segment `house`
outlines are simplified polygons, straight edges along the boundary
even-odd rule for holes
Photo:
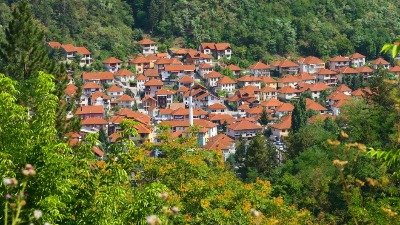
[[[212,64],[212,59],[214,58],[210,55],[206,54],[196,51],[190,51],[185,55],[184,60],[184,62],[187,64],[193,64],[196,66],[198,66],[205,63],[208,64]]]
[[[208,106],[208,113],[225,113],[226,107],[226,106],[220,103],[215,103],[213,104]]]
[[[242,118],[242,120],[227,126],[227,134],[228,136],[237,140],[241,137],[244,138],[250,138],[254,137],[258,133],[262,132],[263,127],[248,121],[249,120],[243,120]]]
[[[277,80],[274,79],[274,78],[267,76],[260,76],[261,80],[262,85],[263,84],[267,87],[269,87],[274,89],[278,89],[278,84]]]
[[[347,57],[350,59],[350,66],[355,67],[353,68],[358,68],[363,66],[365,65],[365,61],[366,57],[363,55],[359,53],[355,53]]]
[[[316,83],[316,77],[306,72],[302,72],[295,76],[304,83],[312,84]]]
[[[150,68],[150,60],[144,57],[140,56],[137,57],[129,61],[129,66],[131,66],[135,68],[136,75],[144,72],[145,70]]]
[[[259,104],[258,103],[261,99],[261,89],[258,88],[254,86],[247,86],[240,88],[235,94],[242,100],[240,101],[245,101],[249,103],[251,103],[252,107],[254,105],[253,103]]]
[[[268,86],[266,86],[261,89],[261,100],[277,99],[277,90]]]
[[[207,143],[202,147],[208,150],[221,150],[222,152],[223,158],[225,162],[231,155],[235,154],[236,151],[235,146],[235,141],[224,134],[219,134],[216,136],[212,137],[208,139]]]
[[[174,110],[170,108],[161,108],[158,113],[158,117],[154,118],[157,120],[162,120],[160,121],[168,120],[172,120],[172,114]]]
[[[302,73],[315,74],[316,73],[320,70],[324,68],[325,68],[325,62],[318,58],[313,56],[309,56],[305,58],[300,58],[297,62],[299,65],[299,69],[301,74]]]
[[[217,81],[217,87],[214,89],[217,91],[225,91],[229,93],[231,93],[235,90],[236,82],[227,76],[223,76],[222,78]]]
[[[199,47],[199,51],[205,54],[212,55],[214,55],[215,49],[215,43],[213,42],[209,43],[201,43]]]
[[[115,111],[115,116],[123,116],[127,119],[131,119],[138,122],[143,124],[147,126],[150,126],[151,124],[151,117],[142,113],[134,111],[128,108],[124,108],[120,110],[116,112]]]
[[[292,104],[288,103],[284,103],[278,106],[274,109],[275,113],[275,115],[279,118],[283,117],[284,116],[292,113],[294,109],[294,106]]]
[[[321,69],[320,71],[316,73],[316,77],[318,82],[321,82],[326,84],[330,86],[334,86],[336,85],[338,80],[336,74],[337,76],[337,73],[331,70],[327,69]]]
[[[135,99],[128,95],[124,94],[122,96],[117,99],[116,100],[116,101],[118,105],[119,106],[123,108],[127,108],[131,109],[134,104],[135,100]]]
[[[240,76],[241,70],[241,68],[233,64],[231,64],[226,67],[231,71],[232,71],[232,73],[236,76]]]
[[[343,84],[339,85],[339,86],[335,88],[335,92],[341,92],[347,95],[351,95],[352,91],[347,85]]]
[[[237,113],[238,118],[242,118],[246,117],[246,112],[249,108],[250,110],[249,104],[247,103],[243,103],[245,104],[242,104],[237,108],[238,114]]]
[[[78,87],[73,84],[68,84],[65,90],[66,97],[66,101],[68,102],[72,99],[73,99],[78,89]]]
[[[263,107],[259,106],[255,107],[253,107],[246,110],[246,118],[253,118],[254,120],[258,120],[258,119],[262,113],[264,109]],[[266,109],[269,110],[266,112],[271,113],[271,110]]]
[[[148,69],[144,71],[144,74],[149,80],[154,79],[161,79],[161,77],[157,70],[155,69]]]
[[[178,81],[179,85],[178,87],[180,87],[184,86],[188,88],[190,88],[194,83],[194,79],[188,76],[189,75],[185,75],[181,77]]]
[[[117,80],[121,81],[123,83],[127,84],[129,82],[134,80],[134,74],[130,71],[126,69],[122,69],[118,70],[118,71],[114,73],[114,78]]]
[[[91,82],[99,84],[113,84],[114,82],[114,77],[113,73],[109,72],[87,72],[82,74],[82,78],[84,83]]]
[[[102,87],[99,84],[91,82],[88,82],[86,83],[82,86],[83,94],[87,95],[91,95],[93,93],[97,91],[101,91]]]
[[[340,114],[342,107],[350,103],[349,99],[340,99],[342,100],[335,101],[334,104],[331,105],[332,112],[333,116],[338,116]]]
[[[219,43],[215,44],[215,54],[214,56],[217,60],[226,58],[227,59],[231,59],[232,54],[232,50],[230,44],[228,43]]]
[[[162,88],[156,92],[155,97],[157,102],[157,106],[160,108],[167,108],[172,102],[173,104],[173,97],[175,93],[176,92],[166,89]]]
[[[79,107],[75,113],[75,115],[76,115],[80,116],[83,120],[85,119],[94,117],[99,118],[103,118],[105,112],[104,107],[105,106],[99,105],[100,106],[94,105],[90,106],[83,106]]]
[[[149,65],[149,69],[154,69],[155,67],[155,62],[161,58],[159,57],[155,54],[151,54],[144,57],[149,60],[150,64]]]
[[[282,75],[295,75],[298,73],[299,69],[299,65],[288,59],[284,59],[286,60],[280,61],[278,63],[274,65],[274,69],[280,73]]]
[[[141,46],[142,50],[142,54],[146,55],[145,56],[150,54],[154,54],[158,53],[158,48],[156,42],[152,41],[153,40],[147,39],[146,38],[136,42]]]
[[[284,87],[289,86],[293,88],[296,88],[298,83],[302,81],[298,78],[299,77],[288,75],[285,76],[278,80],[278,90]]]
[[[364,77],[364,81],[366,81],[367,83],[368,79],[372,76],[373,71],[370,67],[366,66],[362,66],[362,67],[357,68],[358,73]]]
[[[177,80],[185,75],[187,75],[191,77],[195,76],[194,75],[195,66],[193,65],[166,65],[165,67],[165,71],[162,72],[162,81],[172,82],[177,81]]]
[[[144,89],[145,95],[148,95],[155,96],[156,92],[161,89],[164,84],[162,81],[156,79],[152,79],[144,83]]]
[[[53,51],[62,50],[64,54],[64,58],[66,63],[69,64],[73,61],[75,60],[76,56],[80,56],[79,66],[83,67],[85,66],[89,66],[92,64],[93,60],[91,56],[91,53],[87,48],[83,47],[75,47],[74,45],[70,44],[63,44],[63,45],[58,42],[49,42],[47,43]]]
[[[376,59],[371,62],[373,69],[376,69],[374,70],[378,69],[379,66],[382,65],[384,69],[389,69],[390,67],[390,63],[383,59],[383,58],[380,57]]]
[[[179,108],[171,112],[171,119],[174,120],[189,120],[189,109]],[[197,120],[198,119],[206,119],[206,118],[208,114],[207,112],[201,109],[197,108],[196,108],[194,109],[193,110],[193,119]]]
[[[358,75],[358,70],[354,69],[350,67],[341,67],[341,68],[337,70],[337,74],[336,76],[338,80],[338,81],[342,82],[347,78],[345,77],[350,77],[350,78]]]
[[[262,102],[259,104],[263,107],[266,107],[268,109],[274,110],[274,109],[283,104],[283,102],[282,102],[277,99],[269,99],[269,100]]]
[[[261,79],[262,78],[249,75],[247,75],[242,77],[241,77],[237,79],[238,85],[239,87],[252,86],[256,87],[260,89],[261,87]]]
[[[173,59],[163,58],[159,58],[161,59],[157,59],[154,63],[154,70],[155,68],[158,72],[159,73],[163,73],[161,72],[165,71],[165,66],[170,65],[175,61]],[[180,63],[176,64],[179,65],[183,65]]]
[[[198,72],[200,76],[204,78],[205,75],[213,71],[214,71],[214,66],[213,64],[209,64],[203,63],[205,64],[201,64],[198,68],[197,72]]]
[[[145,111],[147,111],[150,117],[153,113],[153,112],[157,107],[157,100],[153,97],[149,95],[145,95],[143,99],[142,100],[142,105]]]
[[[137,88],[138,92],[144,92],[145,87],[144,85],[149,79],[145,76],[143,74],[139,74],[137,78],[136,77],[137,84]]]
[[[261,62],[256,62],[256,63],[249,66],[249,72],[255,76],[257,77],[262,76],[270,76],[270,71],[271,67],[270,66],[265,64]]]
[[[316,83],[305,87],[305,91],[306,91],[312,95],[310,96],[314,99],[320,98],[321,97],[321,93],[326,90],[330,90],[331,88],[332,87],[327,85],[327,84],[319,82]]]
[[[221,101],[218,97],[213,94],[208,92],[206,88],[200,85],[197,84],[193,86],[191,90],[187,91],[183,96],[183,103],[184,101],[186,107],[188,107],[190,92],[192,92],[193,103],[195,108],[200,108],[206,110],[207,110],[208,106],[213,104],[216,103],[221,103]]]
[[[135,143],[142,144],[146,142],[153,142],[154,139],[153,130],[151,126],[147,126],[143,124],[139,123],[140,124],[136,124],[133,126],[137,131],[138,135],[136,136],[132,136],[129,138],[135,142]]]
[[[349,67],[350,65],[350,59],[346,57],[341,56],[337,56],[328,60],[329,64],[329,69],[332,70],[337,70],[341,68],[342,67]]]
[[[83,119],[81,122],[81,132],[88,133],[97,133],[102,127],[104,130],[108,130],[107,129],[108,122],[102,118],[94,117],[88,117],[90,118]]]
[[[334,110],[333,108],[335,104],[337,106],[336,102],[337,104],[340,101],[348,100],[352,97],[349,95],[347,95],[342,92],[334,92],[330,94],[327,99],[329,100],[329,104],[332,108],[332,110]],[[333,111],[333,113],[336,117],[339,114],[337,110],[335,111],[337,112]]]
[[[218,124],[220,126],[224,124],[224,123],[228,125],[233,123],[237,121],[236,120],[233,116],[229,114],[217,113],[210,113],[208,119],[212,122]]]
[[[216,82],[224,76],[218,72],[214,71],[213,71],[209,73],[204,76],[204,77],[206,80],[206,85],[210,87],[215,87],[219,84]]]
[[[272,134],[269,138],[281,140],[283,137],[287,137],[289,135],[289,131],[291,128],[291,123],[292,117],[291,115],[287,115],[287,116],[282,117],[279,122],[271,125],[271,130]]]
[[[122,61],[114,57],[111,57],[103,61],[102,62],[103,66],[106,71],[114,73],[114,72],[118,71],[121,67]]]
[[[325,114],[323,113],[327,112],[327,108],[326,108],[318,103],[309,98],[306,98],[306,110],[311,110],[316,111],[320,114]]]
[[[103,105],[105,109],[110,109],[111,97],[102,92],[97,91],[99,92],[94,92],[90,97],[90,104],[93,105]]]
[[[181,60],[182,59],[185,57],[188,52],[193,51],[198,51],[194,49],[186,49],[184,48],[176,50],[173,51],[170,47],[170,49],[172,52],[173,57]]]
[[[400,76],[400,66],[396,66],[398,65],[395,66],[390,68],[389,71],[389,72],[393,73],[398,79]]]
[[[277,89],[278,99],[285,101],[288,100],[295,98],[299,98],[300,95],[302,91],[301,91],[290,86],[285,86],[278,90]]]

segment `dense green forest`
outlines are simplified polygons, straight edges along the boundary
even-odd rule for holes
[[[33,6],[34,14],[46,30],[47,40],[57,40],[64,43],[71,42],[75,44],[87,46],[97,57],[104,58],[110,55],[125,59],[138,51],[133,41],[140,40],[145,33],[169,47],[197,47],[200,42],[214,41],[219,42],[230,42],[233,46],[234,55],[242,60],[241,65],[249,64],[242,59],[252,61],[262,59],[268,60],[272,55],[312,55],[325,58],[340,54],[344,55],[357,51],[371,59],[376,58],[382,45],[393,40],[400,31],[400,9],[397,1],[353,0],[322,1],[312,0],[286,1],[228,0],[125,0],[89,0],[75,1],[35,0]],[[10,19],[10,3],[15,1],[0,0],[0,25],[4,27]]]

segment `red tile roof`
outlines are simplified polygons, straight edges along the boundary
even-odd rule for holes
[[[107,89],[107,92],[123,92],[123,89],[118,86],[114,84],[115,85],[113,85]]]
[[[206,144],[202,147],[209,150],[226,150],[230,149],[230,146],[234,144],[234,140],[230,138],[224,134],[217,134],[219,135],[209,138]]]
[[[75,114],[77,115],[88,114],[103,114],[105,112],[104,107],[105,106],[100,105],[96,105],[94,106],[82,106],[78,108]]]
[[[214,50],[215,48],[215,43],[213,42],[209,43],[201,43],[202,50],[203,49],[209,48],[210,50]]]
[[[236,84],[236,81],[233,80],[227,76],[224,76],[216,82],[219,84]]]
[[[104,99],[105,100],[110,100],[111,98],[111,97],[106,95],[105,93],[98,91],[94,92],[91,96],[92,100],[93,99],[92,101],[96,101],[96,99],[100,97]]]
[[[200,69],[211,69],[215,67],[211,64],[205,63],[204,63],[200,65],[199,68]]]
[[[348,56],[348,58],[352,59],[361,58],[365,58],[367,57],[361,54],[356,52],[357,53],[353,53],[353,54]]]
[[[357,68],[358,72],[361,73],[372,73],[373,71],[370,67],[366,66],[362,66],[362,67]]]
[[[120,63],[124,62],[114,57],[111,57],[101,62],[104,64],[108,64],[116,63]]]
[[[316,80],[315,76],[312,75],[308,73],[304,72],[301,73],[296,76],[296,77],[301,80],[303,81],[310,80]]]
[[[390,68],[389,71],[395,73],[399,73],[400,71],[400,66],[396,66],[398,65],[395,66]]]
[[[229,49],[231,48],[229,43],[216,43],[215,46],[216,50],[224,50]]]
[[[92,151],[97,155],[100,157],[101,157],[105,154],[104,153],[102,150],[95,146],[93,146]]]
[[[118,133],[120,132],[116,132],[108,136],[111,140],[109,141],[112,143],[116,142],[119,137],[120,139],[121,135]]]
[[[288,75],[286,76],[285,76],[278,80],[278,83],[294,83],[301,82],[301,81],[298,77],[294,76]]]
[[[277,92],[277,90],[271,87],[267,86],[264,87],[260,90],[265,93],[268,92]]]
[[[52,48],[60,48],[62,45],[58,42],[48,42],[48,45]]]
[[[240,104],[242,105],[238,106],[238,110],[244,110],[249,109],[249,105],[247,104]]]
[[[233,64],[230,64],[227,68],[232,71],[241,71],[241,68]]]
[[[371,62],[371,64],[376,65],[382,64],[383,65],[389,65],[391,64],[382,58],[380,57]]]
[[[163,88],[161,89],[156,92],[156,95],[174,95],[175,93],[176,92]]]
[[[286,60],[281,61],[279,65],[279,67],[285,68],[292,67],[298,67],[298,64],[297,64],[292,61],[288,59],[284,59]]]
[[[133,73],[130,71],[126,69],[122,69],[118,70],[118,71],[114,73],[114,76],[133,76]]]
[[[165,67],[165,71],[193,71],[195,70],[195,66],[193,65],[166,65]]]
[[[74,46],[71,44],[64,44],[60,46],[67,52],[76,52],[76,50],[75,46]]]
[[[363,97],[365,94],[363,90],[362,89],[358,89],[352,92],[351,93],[352,96],[359,97]]]
[[[183,83],[193,83],[194,81],[190,76],[186,75],[185,75],[181,78],[180,78],[178,82]]]
[[[159,59],[161,57],[156,56],[158,55],[152,54],[150,54],[144,57],[150,61],[154,61],[153,62]]]
[[[157,79],[152,79],[144,83],[145,86],[163,86],[164,84],[163,82]]]
[[[86,72],[88,73],[83,73],[82,78],[83,76],[83,80],[114,80],[114,76],[112,72]]]
[[[278,81],[272,78],[273,77],[265,76],[260,76],[261,80],[261,82],[266,83],[277,83]]]
[[[95,117],[91,117],[93,118],[88,118],[84,120],[81,121],[81,124],[84,125],[107,125],[108,123],[107,121],[101,118]]]
[[[148,69],[144,71],[144,75],[147,77],[158,77],[160,76],[157,69]]]
[[[149,39],[145,38],[143,39],[139,41],[138,40],[138,44],[142,45],[157,44],[155,42]]]
[[[347,86],[348,85],[342,84],[335,88],[335,91],[342,92],[349,92],[353,91]]]
[[[191,57],[189,58],[196,59],[212,59],[213,57],[207,54],[201,53],[203,52],[193,51],[189,51],[187,54]]]
[[[341,100],[349,99],[350,97],[350,96],[345,94],[342,92],[335,92],[331,93],[328,97],[328,99],[336,101]]]
[[[82,87],[84,89],[100,89],[102,88],[99,84],[91,82],[89,82],[85,83]]]
[[[139,74],[137,78],[135,79],[139,81],[140,80],[141,81],[145,81],[149,80],[147,77],[142,74]]]
[[[169,66],[172,62],[172,59],[166,58],[161,58],[159,59],[154,62],[154,64],[159,65],[163,65],[168,64]]]
[[[65,90],[66,96],[67,94],[70,98],[71,97],[75,94],[78,89],[78,87],[77,87],[73,84],[68,84]]]
[[[144,57],[140,56],[137,57],[129,61],[130,63],[135,64],[141,64],[150,63],[150,60]]]
[[[331,89],[331,87],[324,83],[318,82],[316,82],[316,83],[310,86],[306,87],[308,89],[311,91],[321,91],[329,89]]]
[[[219,103],[215,103],[213,104],[208,106],[208,109],[226,109],[226,106]]]
[[[322,69],[315,74],[322,75],[333,75],[337,74],[337,73],[331,70],[323,68],[324,69]]]
[[[117,102],[130,101],[134,101],[135,99],[128,95],[124,94],[116,100]]]
[[[323,106],[309,98],[306,98],[306,110],[307,110],[311,109],[309,110],[322,111],[326,111],[327,109]]]
[[[118,111],[114,113],[117,115],[125,116],[129,119],[132,119],[147,125],[150,124],[151,120],[151,117],[145,114],[138,112],[132,110],[127,108],[125,108]]]
[[[350,67],[341,67],[343,68],[339,68],[337,71],[337,73],[342,74],[358,74],[358,71],[357,70]]]
[[[281,122],[274,124],[271,125],[271,127],[279,130],[287,130],[291,128],[291,115],[289,115],[281,118]]]
[[[276,91],[279,93],[287,94],[290,93],[301,93],[301,91],[297,89],[293,88],[289,86],[284,86],[286,87],[282,87],[282,88]]]
[[[254,70],[266,70],[271,68],[270,66],[265,64],[261,62],[258,62],[254,64],[249,66],[248,68]]]
[[[85,55],[90,55],[91,53],[87,48],[83,47],[76,47],[76,51],[78,54]]]
[[[285,103],[281,104],[282,105],[276,107],[275,110],[277,112],[292,112],[294,110],[294,106],[292,104],[288,103]]]
[[[246,76],[241,77],[236,80],[239,82],[254,82],[259,81],[260,83],[261,79],[260,77],[255,77],[250,75],[246,75]]]
[[[190,89],[184,86],[183,86],[177,90],[177,92],[181,92],[185,93]]]
[[[219,78],[224,76],[218,72],[214,71],[213,71],[209,73],[205,75],[204,74],[204,78],[208,79],[209,78]]]
[[[313,56],[307,56],[309,57],[299,59],[298,62],[304,64],[325,64],[325,62],[318,58]]]
[[[283,104],[284,103],[276,99],[269,99],[269,100],[262,102],[259,104],[265,107],[277,107]]]
[[[248,130],[262,130],[262,127],[246,120],[242,120],[239,122],[237,122],[227,126],[227,128],[235,131]]]

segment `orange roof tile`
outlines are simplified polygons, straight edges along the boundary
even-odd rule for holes
[[[168,64],[169,66],[172,62],[172,59],[166,58],[161,58],[157,60],[153,63],[156,65],[163,65]]]
[[[241,71],[241,68],[236,65],[232,64],[230,64],[227,68],[232,71]]]
[[[175,111],[172,109],[168,108],[162,109],[163,108],[159,109],[159,114],[162,115],[170,115]]]
[[[99,148],[95,146],[93,146],[92,150],[97,156],[102,157],[104,154],[104,152]]]
[[[88,114],[103,114],[105,112],[104,107],[105,106],[99,105],[93,105],[91,106],[82,106],[78,108],[75,114],[77,115]]]
[[[185,75],[181,78],[180,78],[178,82],[183,83],[193,83],[194,81],[190,76],[186,75]]]
[[[96,117],[92,117],[81,121],[81,124],[84,125],[105,125],[109,123],[105,120],[101,118]]]
[[[123,89],[118,86],[114,84],[115,85],[113,85],[107,89],[107,92],[123,92]]]
[[[144,71],[144,75],[147,77],[158,77],[160,76],[157,70],[158,69],[148,69]]]
[[[174,95],[175,93],[176,92],[163,88],[161,89],[156,92],[156,95]]]
[[[224,76],[216,82],[219,84],[236,84],[236,81],[233,80],[227,76]]]
[[[307,87],[305,87],[311,91],[322,91],[327,89],[331,89],[331,87],[324,83],[318,82],[316,82],[316,83],[310,86]]]
[[[237,120],[232,116],[229,114],[214,113],[210,113],[209,116],[209,120],[212,121],[219,121],[220,125],[221,124],[225,121],[229,124],[231,124]]]
[[[165,67],[165,71],[193,71],[195,70],[195,66],[193,65],[166,65]]]
[[[155,55],[161,58],[165,58],[168,57],[168,53],[158,53]]]
[[[270,66],[265,64],[261,62],[258,62],[254,64],[249,66],[248,68],[254,70],[266,70],[271,68]]]
[[[365,95],[365,94],[362,89],[358,89],[356,90],[352,92],[351,91],[351,95],[357,97],[361,97]]]
[[[183,86],[177,90],[177,92],[181,92],[185,93],[190,89],[184,86]]]
[[[128,95],[125,94],[123,95],[115,101],[118,101],[116,102],[129,101],[134,101],[135,99]]]
[[[108,64],[116,63],[120,63],[124,62],[114,57],[111,57],[101,62],[104,64]]]
[[[288,103],[285,103],[281,104],[282,105],[276,107],[275,110],[275,111],[280,112],[290,112],[294,110],[294,106],[292,104]]]
[[[215,103],[213,104],[208,106],[208,109],[226,109],[226,106],[219,103]]]
[[[78,89],[78,87],[73,84],[68,84],[65,90],[66,95],[70,96],[71,97],[75,94]]]
[[[248,121],[249,120],[242,120],[239,122],[237,122],[227,126],[227,128],[235,131],[248,130],[262,130],[262,127],[253,123]]]
[[[307,110],[311,109],[309,110],[322,111],[326,111],[327,109],[318,103],[309,98],[306,98],[306,110]]]
[[[110,118],[108,122],[111,124],[119,124],[127,117],[123,116],[119,116],[119,115],[117,116],[113,116]]]
[[[155,98],[149,95],[145,95],[142,99],[142,102],[145,102],[149,100],[156,101],[157,101]]]
[[[150,60],[144,57],[140,56],[137,57],[129,61],[130,63],[135,64],[141,64],[150,63]]]
[[[391,64],[382,58],[380,57],[371,62],[371,64],[376,65],[382,64],[383,65],[389,65]]]
[[[83,47],[76,47],[76,51],[78,54],[85,55],[90,55],[91,53],[87,48]]]
[[[339,100],[332,105],[332,107],[340,108],[341,107],[344,105],[349,103],[349,99],[341,99]]]
[[[85,72],[87,73],[83,73],[82,76],[83,80],[114,80],[114,76],[112,72]]]
[[[139,124],[135,124],[133,127],[136,129],[139,134],[150,134],[151,132],[151,130],[147,128],[144,124],[140,123]]]
[[[94,92],[91,96],[92,100],[93,99],[92,101],[94,101],[98,98],[100,97],[104,99],[105,100],[110,100],[111,98],[111,97],[106,95],[105,93],[98,91]]]
[[[156,56],[158,55],[152,54],[150,54],[144,57],[150,61],[155,61],[159,59],[161,57]]]
[[[138,44],[142,45],[157,44],[155,42],[149,39],[145,38],[143,39],[139,41],[138,40]]]
[[[280,122],[275,124],[272,124],[271,127],[279,130],[287,130],[291,128],[291,115],[287,115],[289,116],[282,117]]]
[[[262,102],[259,104],[265,107],[277,107],[283,104],[284,103],[276,99],[269,99],[269,100]]]
[[[209,73],[205,75],[204,74],[204,78],[208,79],[209,78],[219,78],[224,76],[218,72],[214,71],[213,71]]]
[[[353,91],[347,86],[348,85],[342,84],[335,88],[335,91],[342,92],[349,92]]]
[[[319,70],[316,74],[321,75],[333,75],[337,74],[337,73],[331,70],[323,68],[324,69]]]
[[[60,48],[62,45],[58,42],[48,42],[48,45],[52,48]]]
[[[164,84],[163,82],[157,79],[152,79],[144,83],[144,86],[163,86]]]
[[[390,68],[389,71],[395,73],[399,73],[400,71],[400,66],[396,66],[398,65],[395,66]]]
[[[76,50],[75,46],[74,46],[71,44],[64,44],[60,46],[66,51],[64,52],[76,52]]]
[[[334,62],[349,62],[350,60],[349,58],[341,56],[338,56],[331,58],[327,61]]]
[[[265,76],[260,76],[261,80],[261,82],[266,83],[277,83],[278,81],[272,78],[273,77]]]
[[[65,134],[64,137],[69,138],[81,138],[81,135],[79,133],[73,132],[69,132]]]
[[[112,143],[116,142],[119,137],[120,139],[121,135],[118,133],[120,132],[116,132],[108,136],[111,140],[109,141]]]
[[[264,108],[259,106],[257,107],[253,107],[246,110],[246,113],[251,114],[261,114]],[[267,108],[267,112],[270,113],[272,111],[268,109]],[[268,112],[269,110],[270,112]]]
[[[348,58],[352,59],[361,58],[365,58],[367,57],[361,54],[356,52],[357,53],[354,53],[348,56]]]
[[[267,86],[266,86],[260,90],[265,93],[268,92],[277,92],[277,90],[271,87]]]
[[[139,80],[142,81],[146,81],[149,79],[147,77],[142,74],[139,74],[137,78],[135,79],[139,81]]]
[[[99,84],[91,82],[89,82],[85,83],[82,87],[84,89],[100,89],[102,88]]]
[[[361,73],[372,73],[373,71],[370,67],[366,66],[362,66],[362,67],[357,68],[358,72]]]
[[[312,75],[308,73],[304,72],[301,73],[296,76],[296,77],[301,80],[303,81],[310,80],[316,80],[315,76]]]
[[[200,69],[211,69],[215,67],[211,64],[205,63],[204,63],[200,65],[199,68]]]
[[[350,67],[341,67],[343,68],[339,68],[337,71],[337,73],[342,74],[358,74],[358,70],[354,69]]]
[[[138,112],[132,110],[127,108],[125,108],[118,111],[114,113],[117,115],[126,116],[127,118],[135,120],[144,124],[150,124],[151,120],[151,117],[145,114]]]
[[[224,50],[229,49],[231,48],[229,43],[216,43],[215,46],[216,50]]]
[[[224,134],[217,134],[219,135],[209,138],[206,144],[202,147],[209,150],[218,150],[216,149],[222,150],[226,150],[230,149],[230,146],[234,144],[234,140],[230,138]]]
[[[309,56],[305,58],[303,58],[298,60],[299,63],[306,64],[325,64],[325,62],[318,58],[313,56]]]
[[[349,99],[350,97],[350,96],[345,94],[342,92],[335,92],[331,93],[328,97],[328,99],[336,101],[341,100]]]
[[[292,61],[288,59],[284,59],[286,60],[281,61],[279,65],[279,67],[285,68],[292,67],[298,67],[298,64],[297,64]]]
[[[202,43],[200,44],[202,48],[202,49],[206,49],[207,48],[213,50],[215,49],[215,43],[213,42],[209,43]]]
[[[209,55],[205,54],[201,52],[195,51],[191,51],[186,54],[189,55],[190,58],[195,59],[212,59],[213,57]]]
[[[114,73],[114,76],[133,76],[133,73],[130,71],[126,69],[122,69],[118,70],[118,71]]]
[[[244,110],[249,109],[249,105],[247,104],[240,104],[242,105],[238,106],[238,110]]]

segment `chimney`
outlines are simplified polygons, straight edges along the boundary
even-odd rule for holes
[[[188,102],[189,108],[189,125],[192,126],[193,126],[193,111],[192,96],[192,90],[190,90],[189,99],[189,104]]]

